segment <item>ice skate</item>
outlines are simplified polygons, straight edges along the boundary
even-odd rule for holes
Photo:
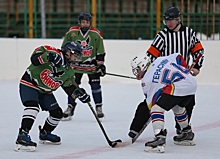
[[[194,136],[195,136],[193,132],[192,131],[191,127],[189,126],[188,126],[182,130],[181,134],[178,135],[173,137],[174,143],[174,144],[179,145],[188,146],[192,146],[196,145],[194,141]]]
[[[16,144],[15,151],[19,152],[22,151],[35,151],[37,144],[35,142],[31,141],[31,139],[27,132],[21,129],[19,129],[19,132],[18,137],[16,141]]]
[[[40,139],[39,143],[44,144],[53,144],[58,145],[62,143],[60,142],[61,140],[59,136],[52,134],[50,133],[52,132],[48,132],[42,129],[41,130],[41,126],[39,126],[39,132],[40,130],[39,139]]]
[[[144,151],[149,152],[158,152],[163,153],[165,150],[166,139],[167,131],[166,129],[162,130],[161,130],[159,134],[156,135],[153,141],[148,141],[150,142],[145,143],[145,147]]]
[[[73,114],[74,116],[74,112],[76,105],[72,106],[74,105],[68,104],[68,106],[66,110],[65,110],[63,114],[63,118],[60,120],[65,121],[73,120],[72,119]]]
[[[104,116],[104,114],[102,110],[102,105],[96,105],[96,109],[97,117],[99,118],[103,118]]]

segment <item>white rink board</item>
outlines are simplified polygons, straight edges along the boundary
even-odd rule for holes
[[[14,38],[0,38],[0,46],[1,50],[0,67],[1,67],[0,74],[0,80],[10,80],[19,79],[24,72],[27,67],[30,63],[30,56],[34,49],[40,45],[45,45],[45,44],[60,48],[62,43],[62,39],[36,39]],[[132,76],[132,74],[130,66],[130,62],[135,55],[141,53],[141,52],[145,53],[152,41],[150,40],[104,40],[104,44],[106,49],[106,60],[107,72],[121,75]],[[211,40],[207,41],[201,41],[205,49],[205,57],[204,66],[202,67],[200,75],[196,78],[199,84],[220,84],[220,66],[219,62],[220,56],[220,41],[216,40],[212,41]],[[132,79],[127,79],[123,78],[115,77],[107,75],[101,80],[110,82],[119,81],[127,81]]]

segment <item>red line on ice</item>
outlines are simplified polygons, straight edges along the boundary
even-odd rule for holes
[[[73,159],[73,158],[75,159],[80,158],[87,157],[99,154],[109,152],[117,149],[119,148],[103,147],[96,147],[96,148],[88,150],[77,152],[72,153],[64,155],[54,157],[46,158],[49,159]],[[208,130],[214,128],[220,127],[220,121],[216,121],[218,122],[215,122],[207,124],[194,127],[193,126],[193,131],[196,132],[202,131],[204,130]],[[175,134],[175,132],[171,132],[170,134],[169,132],[169,136]]]

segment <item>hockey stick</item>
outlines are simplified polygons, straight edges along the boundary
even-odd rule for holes
[[[111,141],[108,137],[108,136],[102,124],[101,123],[101,122],[97,116],[94,109],[89,101],[88,103],[87,103],[90,108],[98,123],[107,141],[110,146],[114,148],[118,143],[122,142],[123,141],[119,139],[115,141]]]
[[[110,73],[105,73],[108,75],[120,77],[132,79],[136,79],[137,78],[133,77],[122,75]]]
[[[136,134],[137,135],[133,138],[132,139],[132,144],[135,142],[145,129],[149,124],[151,121],[151,117],[150,117],[147,122],[146,122],[142,128],[139,132],[140,133]]]
[[[190,72],[191,70],[199,60],[202,56],[204,53],[202,52],[203,53],[199,53],[198,57],[194,60],[189,69]]]
[[[89,101],[88,103],[87,103],[92,112],[98,123],[102,131],[102,134],[103,132],[105,138],[110,146],[113,148],[119,143],[122,142],[120,139],[113,141],[110,140],[102,124],[101,123],[101,122],[97,116],[94,109]],[[61,67],[62,69],[69,78],[71,78],[71,77],[68,73],[66,69],[63,67]],[[76,88],[80,91],[81,91],[77,83],[73,80],[72,82],[75,87],[76,85]]]
[[[151,122],[151,118],[149,118],[147,122],[144,124],[142,128],[135,137],[127,141],[123,142],[117,143],[117,147],[124,147],[132,144],[136,142],[136,141],[145,129],[149,124]]]

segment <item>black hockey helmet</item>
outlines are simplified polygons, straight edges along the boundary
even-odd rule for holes
[[[80,15],[78,17],[78,25],[80,26],[81,30],[85,32],[88,31],[91,26],[92,18],[91,14],[86,12],[84,12],[80,13]],[[90,22],[90,25],[87,27],[83,27],[81,26],[81,22],[82,20],[86,20]]]
[[[86,12],[84,12],[80,13],[80,15],[78,17],[78,22],[80,26],[81,19],[82,20],[86,20],[90,21],[91,24],[92,18],[92,17],[90,13]]]
[[[180,12],[179,8],[175,7],[170,7],[165,11],[164,15],[164,19],[166,20],[170,20],[178,18],[181,16],[181,12]]]
[[[67,42],[61,47],[61,51],[65,54],[69,49],[71,53],[74,54],[74,53],[78,55],[78,56],[82,56],[82,49],[80,44],[75,42],[67,41],[69,42]]]

